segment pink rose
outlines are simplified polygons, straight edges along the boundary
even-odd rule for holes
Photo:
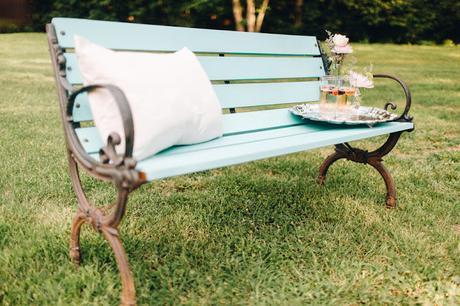
[[[332,38],[332,40],[335,46],[338,47],[344,47],[348,44],[349,40],[349,38],[347,36],[339,34],[334,34]]]
[[[337,46],[336,44],[332,50],[333,53],[340,54],[348,54],[353,52],[353,50],[350,44],[346,44],[345,46]]]
[[[361,74],[350,70],[349,75],[349,80],[351,85],[355,87],[366,88],[373,88],[374,86],[373,81],[364,75]]]

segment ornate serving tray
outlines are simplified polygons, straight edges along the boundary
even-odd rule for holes
[[[383,109],[372,107],[366,107],[362,106],[348,114],[341,114],[338,112],[320,112],[320,104],[300,104],[290,108],[290,112],[296,115],[309,120],[342,125],[366,125],[370,127],[376,124],[391,121],[397,118],[399,116]]]

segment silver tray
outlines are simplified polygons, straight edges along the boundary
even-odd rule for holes
[[[362,106],[357,109],[353,110],[352,114],[346,115],[338,113],[328,113],[320,112],[320,104],[300,104],[290,108],[290,112],[296,115],[309,120],[342,125],[366,125],[370,127],[376,124],[390,121],[395,119],[399,116],[383,109],[372,107],[366,107]]]

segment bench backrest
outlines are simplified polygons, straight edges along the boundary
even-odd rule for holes
[[[223,108],[236,108],[274,105],[315,101],[319,99],[318,78],[325,74],[322,60],[316,38],[311,36],[303,36],[254,33],[149,25],[66,18],[54,18],[52,22],[57,36],[59,46],[64,49],[64,55],[66,59],[66,77],[70,84],[77,85],[82,82],[76,58],[73,52],[75,33],[101,45],[116,50],[129,50],[153,52],[174,52],[185,46],[195,52],[212,82]],[[247,128],[240,126],[237,130],[252,129],[262,129],[280,126],[299,124],[299,120],[284,114],[281,119],[272,111],[255,111],[250,114],[228,114],[235,119],[226,118],[226,122],[243,119],[248,122]],[[76,102],[72,119],[77,122],[93,120],[86,96],[80,96]],[[238,123],[232,122],[232,126]]]

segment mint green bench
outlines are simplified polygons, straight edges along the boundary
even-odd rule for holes
[[[55,74],[66,141],[71,179],[78,201],[78,212],[73,221],[71,237],[71,257],[78,264],[80,260],[79,233],[82,224],[89,223],[107,239],[113,249],[120,270],[122,285],[121,303],[127,305],[135,304],[135,292],[134,283],[118,232],[118,226],[125,212],[128,195],[142,184],[159,179],[248,162],[331,145],[335,145],[335,152],[327,158],[320,168],[319,183],[323,183],[329,166],[337,160],[344,159],[371,165],[382,175],[387,188],[387,206],[392,207],[396,206],[396,192],[393,179],[382,163],[382,157],[390,152],[403,132],[412,130],[414,126],[408,114],[411,102],[410,93],[406,85],[397,78],[386,75],[375,75],[392,79],[400,84],[406,95],[406,105],[402,114],[395,121],[372,127],[342,127],[309,123],[290,114],[287,107],[274,109],[262,109],[266,106],[318,101],[319,93],[318,78],[327,72],[316,37],[211,30],[97,21],[67,18],[54,18],[47,28],[50,52]],[[208,142],[194,145],[173,147],[147,159],[137,162],[132,158],[132,146],[135,136],[129,108],[125,97],[121,90],[108,84],[102,84],[81,88],[82,80],[76,58],[73,52],[75,33],[106,47],[118,50],[172,52],[186,46],[197,54],[213,85],[223,108],[229,111],[224,115],[224,136]],[[87,92],[105,87],[114,95],[122,114],[127,144],[125,154],[116,156],[114,148],[120,141],[120,136],[112,133],[105,148],[96,128],[85,123],[93,120],[87,98]],[[86,197],[80,180],[79,169],[83,169],[94,177],[113,182],[118,191],[117,200],[108,213],[93,206]],[[377,150],[370,152],[350,147],[349,142],[380,135],[389,135],[387,141]],[[393,103],[386,103],[385,108],[397,108]],[[239,111],[250,106],[253,111],[245,112]]]

